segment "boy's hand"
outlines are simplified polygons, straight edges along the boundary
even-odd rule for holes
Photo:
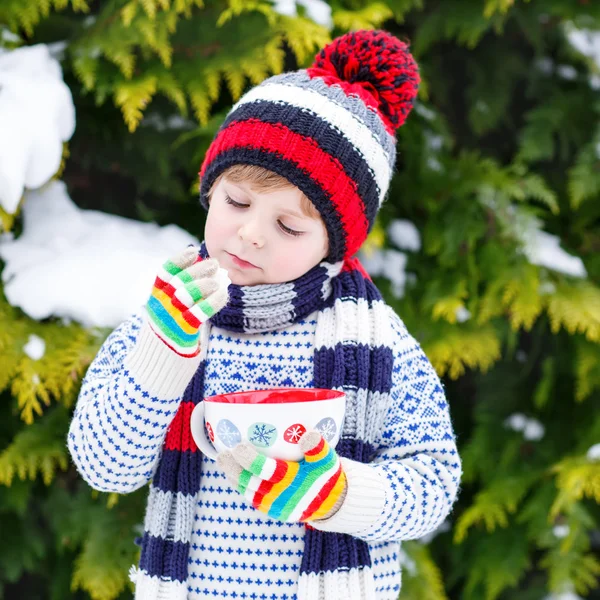
[[[328,444],[318,431],[311,431],[304,434],[298,443],[306,456],[299,462],[268,458],[260,453],[249,443],[241,443],[231,451],[221,452],[216,460],[231,483],[257,509],[278,520],[292,522],[302,522],[328,518],[337,512],[345,497],[347,488],[346,477],[337,454]]]
[[[202,260],[199,256],[197,248],[190,245],[186,250],[164,263],[156,278],[151,295],[146,305],[150,327],[169,347],[182,356],[195,356],[198,352],[199,329],[202,323],[224,307],[228,300],[227,281],[218,274],[219,263],[214,259]]]

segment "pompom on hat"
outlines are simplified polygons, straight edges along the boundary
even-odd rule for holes
[[[232,108],[207,151],[200,173],[200,202],[208,209],[207,194],[218,176],[234,164],[256,165],[277,173],[298,187],[312,202],[321,214],[328,233],[330,250],[327,261],[334,262],[352,257],[364,242],[375,221],[376,215],[387,193],[395,164],[396,150],[395,130],[404,123],[414,104],[420,80],[417,65],[406,44],[387,32],[376,30],[360,30],[338,37],[319,52],[310,68],[270,77],[246,93]]]

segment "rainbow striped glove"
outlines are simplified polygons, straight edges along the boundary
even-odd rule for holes
[[[180,355],[188,357],[197,355],[199,351],[199,331],[201,324],[225,306],[228,300],[228,288],[229,280],[215,259],[202,260],[196,247],[190,245],[186,250],[164,263],[156,278],[151,295],[146,305],[149,325],[159,338],[173,350]]]
[[[235,488],[257,509],[278,520],[290,522],[302,522],[328,518],[337,512],[345,497],[347,488],[346,476],[344,472],[338,455],[328,444],[318,431],[313,430],[304,434],[298,442],[305,456],[300,462],[288,461],[266,457],[260,453],[249,443],[238,444],[232,451],[223,452],[218,455],[217,462]]]

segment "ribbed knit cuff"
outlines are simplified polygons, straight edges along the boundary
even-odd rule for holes
[[[386,490],[386,481],[372,466],[341,457],[340,460],[347,478],[347,491],[345,499],[338,511],[331,517],[322,520],[310,521],[309,525],[318,530],[357,535],[367,530],[381,518],[385,504]]]
[[[143,388],[153,396],[163,399],[175,399],[182,395],[201,362],[201,354],[191,357],[184,357],[179,355],[167,346],[153,331],[145,318],[136,344],[129,353],[125,360],[125,366],[132,374]]]

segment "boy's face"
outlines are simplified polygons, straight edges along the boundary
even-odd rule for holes
[[[221,267],[227,269],[232,283],[245,286],[292,281],[301,276],[324,259],[328,252],[328,236],[322,219],[309,217],[301,211],[301,191],[293,186],[267,192],[260,192],[253,189],[245,182],[234,183],[223,176],[214,188],[209,205],[204,237],[209,256],[217,259]]]

